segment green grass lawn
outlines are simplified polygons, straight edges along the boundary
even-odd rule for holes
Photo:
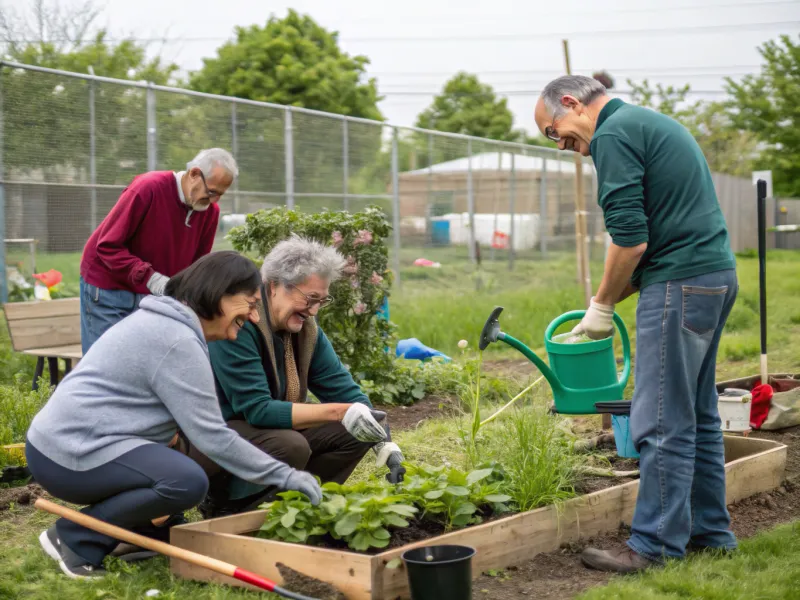
[[[690,598],[709,600],[788,600],[800,597],[800,559],[800,520],[741,541],[739,551],[732,557],[697,556],[685,561],[671,563],[661,570],[653,570],[644,574],[615,579],[607,586],[595,588],[579,596],[576,600],[676,600]]]
[[[463,256],[425,255],[443,263],[440,269],[415,268],[404,258],[402,271],[403,285],[390,299],[391,319],[398,325],[400,337],[413,337],[452,356],[460,356],[457,341],[467,338],[474,353],[479,332],[494,305],[506,307],[501,319],[502,328],[536,349],[540,349],[545,328],[555,316],[582,306],[582,293],[575,280],[574,256],[552,253],[547,260],[519,260],[510,273],[505,260],[486,261],[478,273]],[[133,567],[115,562],[111,576],[99,582],[74,582],[62,576],[53,562],[40,551],[36,536],[53,521],[52,517],[22,506],[0,513],[0,598],[71,600],[112,598],[141,599],[148,589],[161,590],[159,598],[209,600],[257,596],[221,586],[207,586],[174,579],[169,575],[166,559],[156,559]],[[800,572],[800,526],[795,523],[742,542],[742,552],[733,558],[698,557],[658,572],[618,580],[583,595],[582,600],[606,598],[747,598],[795,598]],[[770,371],[800,371],[800,251],[773,251],[768,258],[768,295]],[[758,264],[755,257],[740,257],[738,269],[741,291],[722,342],[718,366],[718,380],[755,374],[759,371]],[[451,424],[433,420],[416,430],[395,435],[412,459],[466,461],[458,449],[459,437]],[[10,351],[4,323],[0,323],[0,384],[11,384],[16,372],[32,373],[33,362]],[[36,259],[39,272],[57,268],[77,288],[79,255],[41,255]],[[519,354],[496,343],[485,352],[484,359],[522,359]],[[617,309],[635,337],[635,298],[630,298]],[[600,280],[602,264],[592,263],[594,289]],[[365,477],[370,468],[364,463],[356,476]],[[536,394],[543,399],[546,388]],[[516,381],[510,392],[522,385]]]

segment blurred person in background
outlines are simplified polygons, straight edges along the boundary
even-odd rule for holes
[[[737,546],[726,505],[724,449],[715,380],[716,360],[721,334],[736,299],[738,285],[735,260],[707,161],[695,139],[684,126],[663,114],[609,97],[600,81],[584,76],[563,76],[547,84],[537,103],[534,117],[541,132],[563,149],[592,157],[597,172],[598,200],[612,242],[607,254],[603,278],[582,320],[573,330],[598,340],[612,335],[614,306],[637,291],[635,384],[629,427],[640,458],[640,484],[630,537],[625,546],[610,550],[588,548],[582,555],[583,564],[596,569],[625,573],[663,564],[664,559],[684,557],[687,551],[712,549],[731,550]]]
[[[238,167],[232,155],[221,147],[202,150],[186,166],[186,171],[155,171],[136,176],[123,192],[113,208],[92,234],[84,247],[80,269],[81,327],[82,350],[84,355],[101,335],[113,325],[136,310],[145,294],[162,295],[169,278],[211,251],[221,211],[217,203],[238,175]]]

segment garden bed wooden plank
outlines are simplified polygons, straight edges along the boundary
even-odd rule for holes
[[[479,550],[472,561],[475,574],[488,569],[502,569],[528,560],[537,554],[555,550],[562,544],[616,529],[622,523],[631,524],[639,483],[633,481],[563,502],[560,506],[547,506],[410,544],[375,555],[369,555],[262,539],[249,535],[263,524],[266,511],[257,511],[175,527],[171,531],[172,544],[231,562],[277,581],[283,581],[275,564],[280,562],[299,572],[332,584],[351,600],[404,599],[409,598],[405,567],[387,568],[387,564],[410,548],[441,543],[467,544]],[[778,487],[782,479],[786,461],[786,446],[770,440],[726,435],[726,492],[728,504]],[[236,581],[173,559],[171,565],[173,573],[186,578],[243,585]]]

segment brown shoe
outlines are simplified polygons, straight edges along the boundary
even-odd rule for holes
[[[588,548],[583,551],[581,555],[581,560],[585,566],[598,570],[622,573],[634,573],[658,564],[633,551],[627,545],[621,548],[612,550],[602,550],[594,548]]]

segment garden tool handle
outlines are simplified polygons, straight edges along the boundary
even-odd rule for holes
[[[631,367],[631,354],[630,339],[624,322],[618,314],[614,312],[613,317],[613,321],[620,333],[623,349],[623,357],[624,363],[622,372],[619,376],[619,383],[626,383],[630,375]],[[586,312],[583,308],[565,313],[554,319],[547,327],[544,336],[545,342],[550,341],[558,328],[562,325],[568,322],[582,319]]]
[[[284,596],[298,600],[313,600],[315,599],[285,590],[272,581],[223,561],[144,536],[100,520],[70,508],[55,503],[40,497],[35,501],[34,506],[39,509],[61,517],[82,526],[113,538],[122,541],[174,558],[202,567]]]

